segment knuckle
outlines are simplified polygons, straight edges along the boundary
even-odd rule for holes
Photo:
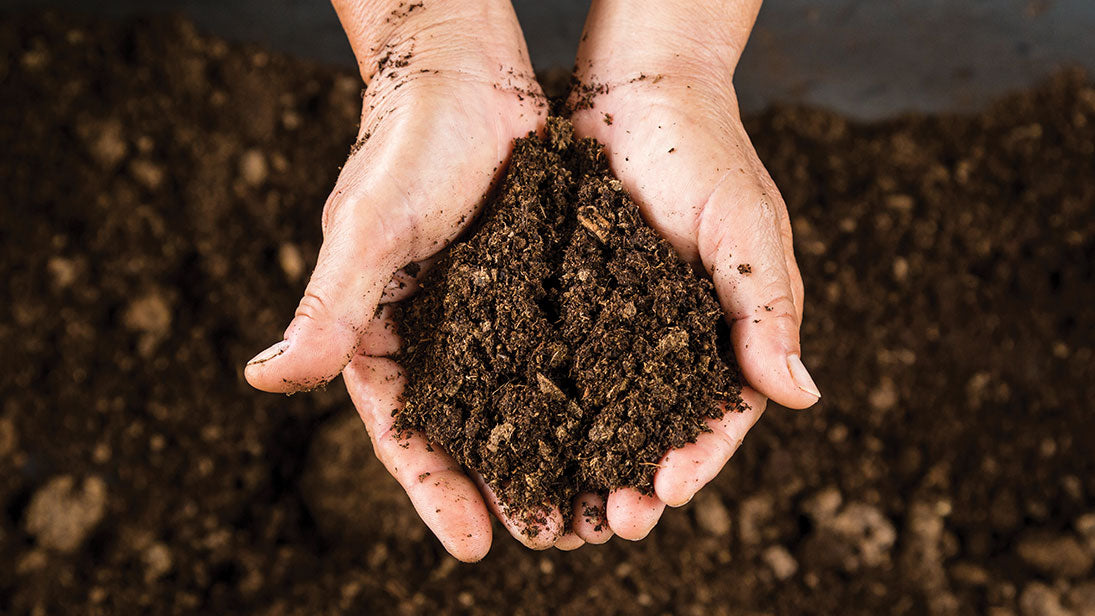
[[[754,305],[751,310],[747,310],[735,317],[735,321],[752,324],[770,331],[775,330],[778,336],[786,339],[797,340],[800,326],[799,313],[793,300],[788,286],[780,284],[774,292],[761,296],[771,298],[766,301]]]
[[[371,436],[372,444],[375,456],[388,471],[397,481],[399,480],[398,467],[393,456],[394,451],[392,447],[397,445],[394,439],[390,428],[384,428],[377,436]]]
[[[353,200],[346,196],[343,190],[337,188],[328,198],[324,205],[321,216],[321,228],[325,238],[330,231],[334,222],[340,218],[343,211],[352,205]]]
[[[367,232],[370,236],[369,243],[381,254],[393,254],[401,244],[412,243],[415,237],[415,231],[419,226],[419,220],[414,216],[410,214],[411,207],[394,211],[369,222],[367,226]]]
[[[400,248],[413,243],[422,224],[419,208],[414,205],[409,195],[413,190],[397,190],[383,202],[391,203],[391,207],[380,208],[375,201],[352,196],[333,194],[324,206],[321,225],[325,241],[333,245],[351,248],[356,252],[380,258],[402,252]]]
[[[712,263],[729,261],[731,255],[745,250],[760,259],[775,261],[785,259],[784,248],[789,240],[784,238],[785,226],[781,223],[782,201],[759,190],[748,190],[744,194],[725,201],[725,207],[705,209],[697,231],[697,245],[705,260]],[[753,263],[754,270],[759,264]]]
[[[796,312],[793,299],[789,288],[781,284],[775,292],[767,294],[768,299],[763,305],[762,310],[774,318],[795,317]]]
[[[757,225],[765,228],[776,229],[781,229],[781,219],[776,201],[767,191],[759,191],[758,195],[754,197],[753,209]]]
[[[796,275],[793,276],[792,281],[795,303],[796,314],[800,323],[802,318],[805,302],[805,293],[803,281],[796,271]]]
[[[322,322],[328,320],[331,315],[331,302],[329,298],[325,298],[325,293],[311,285],[310,285],[299,303],[294,316],[303,318],[318,322]]]
[[[772,325],[781,337],[797,339],[799,330],[799,323],[797,313],[788,300],[787,306],[779,311],[774,311],[770,317]]]
[[[713,445],[715,450],[715,455],[711,456],[711,460],[718,460],[722,462],[716,466],[719,468],[730,458],[733,453],[741,444],[741,440],[732,437],[720,426],[715,426],[712,430]]]
[[[790,280],[792,287],[793,297],[797,299],[798,304],[801,305],[805,298],[804,291],[805,293],[804,283],[800,272],[796,264],[792,261],[791,265],[790,276]]]
[[[742,394],[742,405],[738,406],[738,411],[751,410],[759,415],[765,411],[768,399],[754,390],[747,388]]]
[[[779,224],[780,236],[786,248],[793,247],[793,230],[785,205],[779,209],[781,209],[780,225]]]
[[[380,435],[372,440],[376,457],[399,484],[405,487],[414,485],[411,481],[413,458],[408,452],[411,445],[412,436],[396,431],[392,425],[383,428]]]

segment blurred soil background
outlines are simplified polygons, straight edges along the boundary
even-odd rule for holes
[[[443,552],[372,452],[340,382],[323,391],[289,398],[253,392],[242,380],[241,365],[280,333],[305,284],[320,242],[319,211],[355,136],[362,86],[354,74],[201,35],[179,19],[116,23],[41,12],[3,18],[0,27],[0,272],[7,293],[0,305],[0,611],[13,614],[132,613],[348,613],[1019,614],[1024,616],[1095,614],[1095,426],[1091,401],[1095,399],[1095,85],[1072,71],[971,115],[910,116],[866,125],[808,107],[778,107],[748,119],[750,133],[789,204],[808,298],[803,354],[826,397],[808,413],[771,408],[718,479],[682,509],[668,511],[649,539],[564,552],[531,553],[499,531],[491,554],[479,565],[461,565]]]

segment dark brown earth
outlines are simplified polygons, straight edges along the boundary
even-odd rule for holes
[[[543,138],[532,135],[515,141],[513,156],[499,190],[488,200],[475,231],[452,247],[423,279],[421,292],[398,317],[405,346],[402,360],[409,376],[404,408],[397,417],[397,429],[421,431],[467,468],[480,472],[513,517],[534,523],[546,510],[557,506],[569,520],[572,499],[581,492],[602,493],[627,486],[652,495],[654,470],[664,453],[691,441],[706,427],[704,419],[722,417],[725,404],[740,405],[740,379],[732,358],[720,358],[720,343],[728,354],[728,331],[711,282],[700,278],[643,220],[638,208],[612,174],[601,145],[592,139],[576,139],[569,121],[551,116]]]
[[[499,532],[490,556],[477,565],[461,565],[444,553],[372,454],[342,387],[289,398],[255,393],[243,381],[240,366],[278,334],[295,306],[319,245],[319,211],[354,138],[361,83],[353,75],[198,36],[184,23],[99,24],[75,18],[3,16],[0,25],[0,273],[6,292],[0,308],[0,607],[4,613],[496,613],[869,614],[1090,612],[1095,592],[1095,432],[1091,402],[1095,397],[1095,86],[1071,72],[971,116],[912,117],[863,126],[818,109],[780,108],[748,120],[749,131],[789,204],[807,296],[803,354],[825,396],[809,413],[770,408],[722,474],[686,507],[669,511],[648,539],[534,554]]]

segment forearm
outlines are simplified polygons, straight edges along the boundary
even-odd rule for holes
[[[662,0],[593,0],[580,55],[593,68],[603,64],[615,65],[617,70],[670,73],[693,63],[731,76],[746,44],[761,5],[761,0],[694,0],[687,2],[673,2]]]
[[[470,64],[488,65],[508,64],[516,54],[527,59],[525,44],[509,0],[332,0],[332,4],[346,33],[358,63],[362,78],[368,83],[377,72],[382,60],[414,64],[417,68],[432,67],[438,69],[453,67],[459,70]]]

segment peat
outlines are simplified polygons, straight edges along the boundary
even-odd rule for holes
[[[573,496],[632,486],[651,494],[658,460],[669,450],[695,440],[707,420],[740,403],[740,379],[733,359],[719,354],[728,344],[727,329],[710,281],[699,277],[643,220],[638,208],[611,173],[599,142],[575,138],[568,120],[551,117],[544,138],[533,135],[515,141],[514,154],[499,191],[488,201],[475,232],[453,246],[425,277],[422,291],[399,316],[408,384],[396,427],[422,431],[468,468],[480,472],[506,506],[531,522],[546,507],[558,507],[568,516]]]

